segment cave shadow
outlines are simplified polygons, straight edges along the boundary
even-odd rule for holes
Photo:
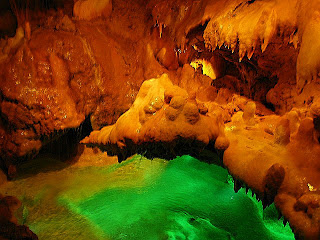
[[[156,141],[158,142],[146,142],[139,144],[134,143],[131,139],[125,139],[126,148],[120,148],[115,144],[103,145],[97,146],[94,144],[85,144],[89,147],[97,147],[103,152],[107,152],[109,156],[117,156],[119,164],[124,161],[136,154],[140,155],[150,160],[157,158],[163,159],[169,161],[181,156],[186,155],[192,156],[202,162],[219,166],[224,168],[222,158],[223,160],[223,151],[217,151],[214,146],[215,146],[215,141],[212,141],[207,145],[202,142],[195,139],[185,139],[181,137],[177,137],[175,140],[168,142]]]
[[[76,155],[72,156],[68,159],[64,156],[57,156],[57,154],[50,152],[45,152],[43,149],[33,160],[26,161],[16,167],[17,169],[17,176],[11,180],[19,180],[34,176],[41,173],[46,173],[50,172],[59,171],[71,166],[77,162],[84,148],[82,145],[78,144],[77,146],[72,147],[76,153]]]
[[[9,180],[19,180],[34,176],[41,173],[47,173],[56,171],[60,171],[77,163],[86,146],[78,142],[87,136],[93,131],[90,120],[88,116],[83,123],[78,128],[65,130],[64,132],[58,132],[54,135],[41,140],[47,143],[35,158],[24,161],[16,166],[17,172],[16,176]],[[180,156],[189,155],[203,162],[216,165],[223,167],[222,158],[223,160],[223,152],[216,151],[214,147],[214,142],[211,142],[207,145],[197,140],[184,139],[179,137],[172,142],[166,143],[167,142],[145,143],[139,146],[127,139],[126,143],[127,149],[120,149],[116,146],[103,146],[99,148],[103,152],[107,152],[109,156],[117,156],[119,164],[136,154],[138,154],[151,160],[155,158],[159,158],[170,161]]]
[[[72,129],[68,129],[63,131],[59,131],[55,133],[51,136],[45,136],[46,139],[42,139],[43,142],[48,142],[43,147],[35,158],[31,159],[26,159],[22,161],[16,165],[16,176],[9,180],[18,180],[30,177],[36,175],[40,173],[44,173],[62,170],[78,162],[79,159],[84,150],[84,145],[80,144],[80,140],[89,135],[93,131],[90,121],[90,117],[87,117],[84,121],[78,128]]]

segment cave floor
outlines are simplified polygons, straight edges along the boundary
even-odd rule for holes
[[[178,157],[170,162],[160,159],[149,160],[137,154],[118,165],[116,157],[110,157],[103,153],[93,154],[91,149],[85,151],[73,164],[58,161],[50,155],[43,155],[22,167],[20,171],[24,170],[24,175],[13,181],[8,182],[1,187],[1,194],[17,196],[21,200],[22,206],[17,213],[20,224],[25,224],[42,239],[93,239],[245,239],[295,239],[289,225],[283,227],[282,221],[277,219],[278,215],[273,204],[263,211],[261,202],[252,197],[249,189],[248,195],[243,188],[238,193],[234,192],[232,179],[225,169],[215,165],[202,162],[189,156]]]

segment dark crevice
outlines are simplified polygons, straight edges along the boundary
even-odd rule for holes
[[[255,2],[257,0],[249,0],[251,1],[243,2],[242,2],[236,6],[232,12],[233,12],[233,14],[237,15],[235,13],[239,8],[245,4],[249,5]]]
[[[0,99],[1,101],[5,101],[16,104],[16,105],[20,105],[24,107],[28,110],[32,110],[33,108],[33,107],[23,103],[20,101],[16,99],[12,99],[7,97],[1,92],[0,93]]]
[[[243,5],[243,2],[242,2],[236,6],[233,11],[233,13],[239,8]]]
[[[72,164],[77,160],[76,156],[84,149],[79,146],[80,140],[89,135],[93,131],[90,120],[90,116],[88,116],[81,125],[77,128],[57,131],[49,137],[47,136],[41,139],[46,142],[38,154],[38,152],[33,152],[26,156],[20,157],[22,158],[8,159],[10,163],[5,159],[0,159],[0,167],[7,175],[9,179],[18,179],[28,177],[42,172],[46,172],[60,170]],[[14,168],[12,174],[9,167]]]
[[[193,38],[198,36],[199,35],[203,36],[204,31],[206,28],[209,21],[208,19],[206,22],[205,20],[205,23],[201,25],[201,24],[191,29],[190,30],[186,36],[187,39],[191,40]]]
[[[64,130],[57,131],[54,135],[47,139],[48,143],[43,147],[39,154],[46,153],[52,154],[54,156],[63,161],[75,156],[77,153],[77,146],[81,139],[87,136],[93,131],[90,120],[90,117],[87,117],[81,125],[77,128],[68,129]]]
[[[266,102],[262,102],[263,105],[268,109],[273,112],[275,112],[276,111],[275,106],[271,103]]]

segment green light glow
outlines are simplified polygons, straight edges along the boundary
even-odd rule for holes
[[[21,197],[25,212],[22,220],[42,239],[48,240],[53,239],[127,239],[131,240],[185,239],[272,239],[295,239],[288,225],[284,228],[281,221],[277,220],[277,213],[273,205],[262,211],[262,204],[253,199],[250,192],[246,195],[244,189],[235,194],[227,171],[218,166],[201,162],[189,156],[179,157],[169,162],[160,159],[148,160],[138,155],[124,162],[113,166],[97,167],[71,167],[53,172],[47,172],[16,181],[5,191],[19,196],[22,187],[26,193]],[[35,182],[40,183],[36,187]]]
[[[145,175],[145,185],[141,187],[125,187],[107,188],[87,199],[68,205],[77,213],[86,217],[92,224],[98,228],[111,239],[294,239],[290,229],[283,229],[279,220],[275,223],[268,218],[263,221],[262,205],[242,192],[234,193],[233,188],[228,182],[228,175],[226,170],[214,165],[208,165],[188,156],[183,156],[169,162],[164,170],[156,179],[152,176]],[[275,217],[275,210],[272,206],[265,215]],[[67,195],[63,200],[68,202]]]

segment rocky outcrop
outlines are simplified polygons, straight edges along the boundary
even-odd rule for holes
[[[143,61],[149,61],[143,43],[137,44],[146,27],[142,24],[135,24],[140,27],[131,33],[131,37],[123,36],[123,41],[115,41],[124,28],[133,22],[112,20],[117,24],[108,23],[113,27],[106,29],[106,23],[101,23],[98,18],[97,23],[78,21],[73,21],[65,15],[58,14],[49,17],[42,27],[32,31],[30,40],[24,38],[23,29],[19,28],[23,33],[14,46],[11,44],[3,58],[0,65],[0,104],[1,108],[0,129],[0,159],[1,167],[14,175],[14,165],[25,158],[35,156],[44,145],[65,133],[72,128],[78,128],[85,118],[90,116],[93,128],[99,128],[104,125],[113,123],[121,114],[129,108],[144,78],[144,73],[148,71]],[[144,21],[144,11],[135,11],[139,17],[136,21]],[[129,13],[122,13],[122,18],[127,19]],[[121,23],[122,27],[115,27]]]
[[[297,237],[303,239],[319,239],[319,154],[320,122],[319,97],[319,22],[318,1],[243,1],[239,0],[197,1],[182,0],[176,1],[133,1],[113,0],[111,13],[111,1],[102,1],[107,4],[92,11],[82,11],[97,1],[80,1],[75,5],[74,12],[76,19],[92,19],[88,21],[72,19],[66,16],[51,16],[37,29],[32,28],[32,32],[18,28],[16,36],[2,42],[0,73],[0,150],[1,162],[9,173],[13,175],[15,171],[14,164],[27,156],[34,156],[43,146],[71,128],[77,128],[88,117],[95,131],[82,142],[89,146],[97,146],[111,154],[118,155],[120,161],[137,152],[152,157],[157,156],[171,158],[184,153],[197,155],[205,148],[224,152],[223,163],[235,179],[235,190],[244,185],[250,187],[265,206],[274,202],[279,210],[289,222]],[[199,72],[209,66],[211,73],[203,77]],[[188,64],[192,62],[198,64],[195,71]],[[261,102],[276,111],[268,110]],[[95,18],[101,15],[108,18]]]
[[[319,166],[320,146],[319,141],[315,138],[316,130],[311,118],[304,118],[296,111],[292,111],[282,117],[273,115],[260,117],[255,116],[253,125],[245,121],[245,113],[239,112],[233,116],[232,121],[226,125],[226,135],[230,142],[230,147],[225,151],[223,163],[235,179],[235,190],[239,190],[240,187],[248,187],[254,191],[265,207],[274,202],[286,221],[288,221],[298,239],[315,239],[319,238],[320,228],[320,223],[317,213],[320,209],[318,203],[319,199],[320,175]]]
[[[120,161],[137,152],[143,153],[149,156],[171,159],[178,155],[189,154],[197,155],[209,144],[214,145],[217,150],[224,151],[228,146],[228,140],[224,137],[222,117],[213,113],[208,113],[208,109],[202,104],[196,100],[196,96],[189,95],[185,90],[173,85],[166,74],[158,78],[145,81],[142,85],[135,101],[130,109],[120,117],[114,125],[107,126],[98,131],[93,131],[90,135],[81,142],[89,146],[97,146],[108,153],[117,155]]]
[[[20,201],[16,198],[11,196],[2,196],[0,193],[0,238],[6,240],[8,239],[17,240],[23,239],[28,240],[37,240],[38,238],[27,226],[23,225],[19,225],[17,219],[14,214],[21,205]]]

